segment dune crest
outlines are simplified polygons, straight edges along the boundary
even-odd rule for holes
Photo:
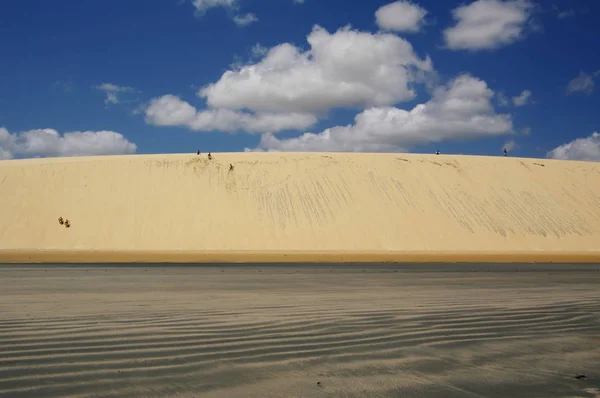
[[[113,262],[146,261],[469,261],[554,261],[600,261],[600,165],[594,163],[520,158],[402,154],[304,153],[213,153],[211,157],[194,154],[54,158],[0,161],[0,261],[77,261]],[[58,219],[69,220],[69,228]]]

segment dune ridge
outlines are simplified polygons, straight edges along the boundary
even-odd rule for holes
[[[600,167],[596,163],[518,158],[406,154],[302,153],[215,153],[212,159],[194,154],[83,157],[0,161],[0,262],[396,262],[501,261],[600,262]],[[70,229],[58,224],[58,216],[71,221]]]

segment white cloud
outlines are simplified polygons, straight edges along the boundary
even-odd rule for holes
[[[306,1],[304,0],[294,0],[292,1],[296,4],[302,4]]]
[[[247,13],[243,15],[237,15],[233,17],[233,19],[236,24],[236,25],[241,26],[241,27],[250,25],[250,24],[258,21],[258,19],[256,15],[252,13]]]
[[[522,37],[526,23],[529,19],[531,10],[533,6],[529,0],[478,0],[466,5],[461,5],[452,11],[454,18],[457,22],[455,26],[448,28],[444,31],[445,42],[448,48],[456,50],[475,50],[493,49],[510,44]]]
[[[427,13],[425,9],[407,0],[400,0],[383,6],[378,9],[375,14],[377,24],[381,29],[402,32],[418,32],[421,28]]]
[[[95,89],[105,92],[106,95],[105,104],[118,104],[120,101],[118,97],[118,93],[133,92],[137,91],[134,88],[125,86],[120,86],[110,83],[104,83],[100,85],[94,86]]]
[[[12,159],[12,153],[0,147],[0,160],[5,160]]]
[[[268,53],[269,49],[259,43],[258,43],[253,46],[251,51],[252,53],[252,57],[257,58],[258,58],[262,57]],[[240,65],[240,67],[242,66],[244,65]]]
[[[252,113],[240,112],[227,109],[210,109],[199,111],[188,103],[172,95],[166,95],[151,101],[145,112],[146,116],[146,123],[161,126],[183,126],[195,131],[217,131],[232,132],[243,131],[251,133],[258,132],[275,132],[292,129],[305,129],[315,124],[317,120],[315,115],[304,113]]]
[[[229,11],[239,12],[239,0],[192,0],[192,3],[196,10],[196,15],[200,16],[204,16],[209,9],[213,8],[222,7]],[[233,15],[232,19],[237,26],[243,27],[258,21],[258,17],[253,13],[241,14],[237,13]]]
[[[50,156],[54,157],[75,156],[109,155],[118,154],[130,154],[135,153],[137,148],[135,144],[128,141],[122,134],[112,131],[101,131],[67,132],[61,136],[55,129],[38,129],[15,133],[11,133],[5,128],[0,128],[0,159],[10,159],[16,156]]]
[[[6,128],[0,127],[0,160],[11,159],[13,156],[12,150],[11,150],[14,146],[16,139],[15,135],[10,134]]]
[[[512,121],[510,116],[496,114],[490,101],[494,94],[484,81],[467,75],[462,75],[445,85],[435,89],[431,100],[408,111],[392,107],[373,107],[362,112],[356,116],[354,124],[329,128],[320,133],[306,133],[296,138],[280,139],[271,134],[263,135],[257,150],[278,151],[383,151],[387,152],[404,151],[414,145],[451,140],[470,139],[507,134],[512,132]]]
[[[233,8],[237,6],[237,0],[193,0],[192,2],[195,8],[199,15],[203,15],[208,10],[212,8],[220,7],[229,8]]]
[[[593,93],[595,84],[594,77],[596,77],[600,71],[598,71],[592,76],[582,71],[581,70],[577,77],[576,77],[568,83],[566,90],[567,94],[572,94],[578,92],[584,93],[589,95]]]
[[[579,138],[560,146],[547,153],[547,157],[556,159],[567,160],[599,161],[600,161],[600,135],[598,132],[594,132],[591,136],[584,138]]]
[[[504,107],[509,105],[509,101],[508,99],[503,92],[497,92],[496,95],[497,100],[499,105]]]
[[[344,27],[332,34],[316,25],[306,39],[312,48],[304,52],[288,42],[272,48],[260,62],[225,72],[217,82],[199,89],[198,96],[206,98],[208,105],[215,108],[246,109],[257,111],[313,112],[323,112],[336,107],[361,107],[389,105],[414,98],[415,94],[412,85],[417,82],[423,82],[433,71],[431,60],[418,58],[409,42],[393,34],[360,32]]]
[[[513,104],[516,106],[524,106],[531,103],[532,101],[531,97],[533,93],[529,90],[523,90],[521,94],[518,96],[512,97]]]

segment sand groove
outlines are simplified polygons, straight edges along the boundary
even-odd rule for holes
[[[583,394],[568,376],[569,372],[585,371],[593,374],[592,363],[600,363],[600,298],[597,292],[600,274],[595,267],[583,272],[556,271],[487,272],[459,267],[454,272],[389,272],[390,268],[371,267],[367,273],[358,268],[317,269],[275,268],[262,270],[255,268],[172,268],[169,275],[162,269],[117,268],[106,272],[101,269],[36,269],[0,268],[0,397],[112,397],[273,396],[404,396],[506,396],[506,391],[533,391],[551,384],[553,391]],[[486,377],[474,378],[468,374],[475,369]],[[592,382],[585,388],[600,388]]]

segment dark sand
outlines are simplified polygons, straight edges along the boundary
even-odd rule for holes
[[[362,265],[352,266],[309,265],[195,266],[0,266],[0,397],[418,397],[600,397],[600,265],[456,265]],[[586,373],[587,380],[574,380],[575,373]]]

